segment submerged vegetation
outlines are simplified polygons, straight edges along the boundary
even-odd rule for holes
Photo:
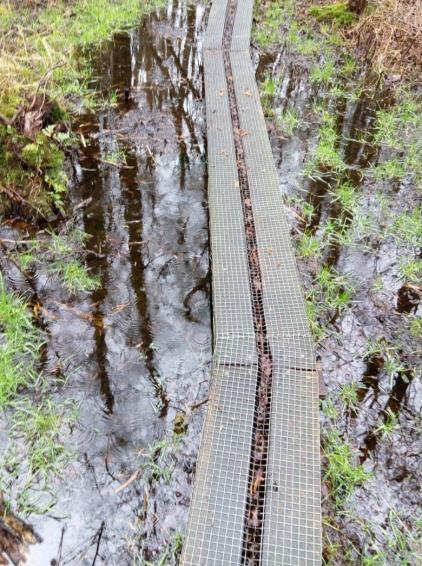
[[[323,466],[324,564],[408,564],[416,562],[419,525],[413,504],[405,509],[385,468],[402,448],[401,442],[416,443],[418,402],[402,416],[401,407],[408,402],[410,389],[418,398],[420,353],[413,337],[420,336],[421,262],[419,245],[422,223],[420,200],[422,149],[421,139],[422,125],[420,101],[414,85],[421,22],[406,16],[394,23],[391,14],[406,11],[406,2],[371,1],[362,14],[351,8],[351,2],[303,2],[296,4],[289,1],[257,3],[255,10],[256,24],[253,35],[256,48],[265,52],[270,65],[258,69],[264,113],[271,126],[274,151],[282,157],[280,175],[300,268],[305,284],[307,309],[329,395],[321,406]],[[416,470],[410,465],[402,489],[413,493]],[[370,504],[385,518],[382,527],[371,514]],[[302,163],[300,174],[291,175],[292,164]],[[390,36],[383,47],[380,43],[389,30]],[[417,2],[408,7],[414,17]],[[391,496],[388,504],[379,498]],[[408,49],[411,36],[416,44]],[[409,417],[416,428],[409,428]]]

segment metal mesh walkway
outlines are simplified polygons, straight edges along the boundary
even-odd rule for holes
[[[211,8],[204,50],[204,60],[208,143],[209,199],[213,277],[214,349],[211,391],[199,458],[187,536],[182,557],[184,566],[259,564],[267,566],[321,564],[321,542],[318,386],[312,342],[306,316],[302,290],[295,262],[278,186],[278,177],[273,160],[249,53],[253,0],[214,0]],[[256,430],[260,375],[259,342],[251,282],[251,261],[246,234],[244,195],[239,184],[241,166],[246,170],[249,204],[252,210],[262,290],[262,309],[265,322],[265,338],[272,362],[271,390],[268,405],[271,409],[266,427],[268,438],[264,444],[266,452],[262,471],[251,465],[259,446]],[[248,537],[244,531],[257,523],[259,556],[248,554]],[[232,122],[234,111],[240,124],[244,165],[239,164],[239,132],[234,132]],[[231,41],[229,52],[223,50],[223,43],[230,24]],[[250,505],[254,497],[259,498],[258,513]],[[236,104],[233,110],[233,100],[228,83],[233,84]],[[265,486],[256,485],[262,475]],[[228,64],[232,75],[228,77]]]

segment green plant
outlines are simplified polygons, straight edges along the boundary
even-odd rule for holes
[[[398,215],[395,219],[390,233],[401,243],[411,246],[417,246],[419,242],[422,231],[422,206],[414,206],[413,210],[404,212]]]
[[[357,486],[362,484],[368,480],[371,476],[362,467],[354,462],[354,455],[349,445],[341,436],[339,432],[335,430],[331,430],[326,433],[323,439],[323,451],[326,463],[324,471],[325,481],[330,485],[330,496],[337,507],[342,507],[354,491]]]
[[[102,162],[110,164],[119,167],[127,164],[127,159],[126,152],[123,150],[119,149],[110,154],[106,155],[102,158]]]
[[[91,292],[99,288],[100,285],[100,281],[98,277],[90,275],[87,270],[79,261],[75,260],[66,261],[60,260],[55,260],[49,268],[51,272],[59,275],[62,279],[64,284],[71,293],[82,292]]]
[[[292,22],[289,27],[287,38],[288,45],[297,53],[304,56],[314,56],[320,53],[324,48],[323,43],[318,39],[312,36],[312,29],[308,32],[302,28],[299,28],[295,22]]]
[[[357,62],[354,56],[350,54],[346,55],[343,61],[340,71],[341,74],[347,77],[351,76],[356,71],[357,67]]]
[[[264,113],[267,117],[272,117],[274,114],[273,103],[276,92],[277,87],[277,83],[275,79],[271,75],[267,75],[261,85],[260,84],[261,100]]]
[[[280,42],[282,38],[280,31],[281,27],[293,11],[293,5],[292,0],[287,0],[282,3],[275,0],[271,0],[265,3],[255,3],[255,18],[256,24],[253,31],[253,39],[260,47],[265,48],[272,44],[276,44]]]
[[[321,22],[328,22],[340,26],[346,26],[352,24],[356,17],[353,13],[349,11],[347,2],[338,2],[338,3],[316,6],[312,6],[309,10],[309,14]]]
[[[359,399],[358,396],[358,384],[354,382],[351,383],[348,383],[343,386],[340,391],[340,397],[343,402],[347,408],[357,408]]]
[[[330,84],[334,81],[335,77],[335,64],[333,60],[328,60],[322,65],[317,65],[312,68],[310,72],[310,82],[320,86],[326,86]]]
[[[399,267],[400,272],[401,276],[406,282],[418,284],[421,280],[422,276],[422,261],[418,259],[407,258],[402,260]]]
[[[333,421],[337,420],[339,417],[339,412],[334,405],[333,400],[329,398],[328,398],[323,401],[321,405],[321,409],[325,416]]]
[[[373,175],[376,180],[387,180],[402,179],[406,174],[406,168],[404,163],[395,158],[379,164],[373,168]]]
[[[350,181],[345,181],[341,183],[332,194],[332,197],[334,202],[338,201],[341,205],[344,210],[350,213],[354,212],[357,205],[358,200],[358,196],[356,188]]]
[[[335,118],[330,112],[322,111],[322,122],[318,132],[318,141],[317,145],[304,169],[304,174],[314,179],[322,179],[328,173],[330,177],[338,175],[346,170],[346,165],[337,147],[338,143],[338,136],[336,127]]]
[[[321,242],[316,236],[311,233],[305,231],[298,242],[297,246],[297,250],[300,257],[307,258],[320,258],[322,255],[322,251],[323,247]]]
[[[0,409],[3,409],[13,401],[20,390],[35,381],[38,375],[36,367],[40,348],[42,344],[41,337],[32,324],[31,314],[25,301],[16,295],[7,292],[2,274],[0,272]]]
[[[391,438],[392,434],[398,425],[398,420],[397,415],[388,408],[385,412],[382,422],[378,426],[374,432],[382,437]]]
[[[350,301],[354,293],[354,289],[353,287],[344,275],[340,275],[333,269],[327,266],[323,266],[315,278],[315,282],[319,293],[324,303],[329,309],[342,310]]]
[[[415,338],[422,338],[422,318],[418,317],[415,317],[409,321],[409,331],[411,336]]]
[[[277,121],[284,134],[288,136],[292,136],[297,129],[300,123],[300,119],[297,111],[293,109],[286,109],[282,114],[277,116]]]
[[[46,481],[52,474],[59,475],[69,455],[59,440],[59,433],[65,421],[68,425],[74,422],[77,414],[74,407],[64,416],[65,410],[65,404],[57,405],[48,397],[39,403],[35,403],[27,398],[16,403],[12,419],[13,424],[11,431],[19,436],[23,436],[27,450],[28,470],[30,476],[40,474]]]

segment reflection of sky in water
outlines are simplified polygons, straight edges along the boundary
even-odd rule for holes
[[[92,196],[92,201],[84,210],[84,228],[92,237],[88,245],[91,250],[90,267],[101,276],[103,287],[89,298],[81,299],[59,314],[59,318],[51,327],[51,351],[68,361],[73,372],[63,394],[81,402],[79,421],[68,440],[70,447],[77,451],[77,460],[66,472],[66,488],[54,510],[56,517],[71,516],[66,521],[44,518],[35,523],[45,543],[33,548],[30,564],[45,564],[57,556],[62,527],[66,526],[63,542],[63,563],[79,564],[92,562],[96,547],[90,542],[102,521],[106,521],[101,547],[104,558],[96,563],[119,564],[131,563],[125,549],[144,495],[141,480],[117,495],[113,493],[142,463],[142,454],[148,451],[150,445],[171,432],[176,414],[205,395],[202,385],[207,378],[211,352],[209,301],[207,212],[205,208],[204,151],[201,93],[201,43],[203,7],[170,3],[162,21],[155,15],[130,33],[118,35],[112,45],[103,48],[96,64],[99,87],[105,91],[131,87],[129,104],[119,97],[119,107],[81,118],[81,127],[87,140],[93,139],[81,158],[81,184],[73,191],[75,204]],[[186,492],[181,513],[175,511],[174,494],[163,495],[163,513],[186,521],[190,479],[181,479],[177,490]],[[197,438],[202,416],[193,416],[185,440],[184,455],[194,459],[198,442]],[[123,168],[109,165],[117,157],[123,160]]]

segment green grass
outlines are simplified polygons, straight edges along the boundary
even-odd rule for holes
[[[313,34],[312,30],[305,30],[302,25],[299,27],[294,21],[290,23],[287,38],[287,44],[291,50],[301,55],[310,57],[319,54],[323,51],[325,46],[323,42]]]
[[[378,435],[384,438],[391,438],[393,432],[397,429],[398,425],[398,418],[396,414],[391,411],[391,409],[387,409],[384,415],[383,419],[374,431]]]
[[[83,292],[91,292],[99,288],[100,284],[100,281],[98,277],[90,275],[85,266],[83,265],[77,260],[72,259],[67,261],[59,260],[53,262],[49,268],[51,272],[57,274],[70,293]]]
[[[300,124],[300,118],[298,112],[294,109],[287,108],[282,114],[277,115],[277,123],[278,125],[286,136],[291,137],[295,133],[298,128]]]
[[[355,463],[355,456],[349,444],[342,437],[338,431],[333,430],[325,433],[323,440],[323,453],[326,461],[326,465],[324,471],[324,478],[330,486],[330,496],[337,508],[343,507],[347,500],[353,493],[357,486],[361,485],[371,477],[361,466]]]
[[[390,389],[393,385],[393,383],[399,374],[403,374],[407,369],[400,356],[400,343],[392,343],[384,338],[380,338],[376,340],[368,342],[366,351],[364,357],[369,360],[371,357],[376,356],[383,359],[383,369],[386,373],[389,379],[389,383]]]
[[[319,86],[327,86],[333,83],[335,79],[336,71],[336,66],[334,60],[328,60],[322,65],[316,65],[311,69],[309,77],[311,82],[312,83]]]
[[[26,249],[21,248],[13,253],[14,260],[25,270],[40,263],[40,259],[41,255],[43,259],[43,266],[51,273],[57,275],[64,286],[70,293],[83,292],[91,292],[99,288],[100,284],[100,278],[91,274],[83,262],[78,256],[83,257],[83,247],[88,237],[86,233],[79,229],[74,228],[63,234],[57,234],[48,230],[48,239],[42,240],[33,240],[26,244]]]
[[[270,75],[266,75],[263,82],[260,84],[260,88],[261,102],[262,106],[265,116],[269,118],[274,116],[274,100],[277,88],[277,81]]]
[[[321,117],[321,124],[318,131],[318,141],[316,146],[304,168],[304,175],[314,179],[320,179],[325,173],[330,173],[330,176],[338,176],[346,170],[346,165],[338,149],[339,136],[338,135],[335,116],[327,111],[323,111]]]
[[[421,140],[422,126],[422,114],[420,110],[420,102],[409,89],[400,89],[396,94],[396,102],[386,109],[379,110],[376,115],[374,143],[382,147],[402,152],[404,156],[392,158],[380,164],[381,168],[378,175],[386,179],[402,178],[406,174],[413,174],[416,184],[420,184],[422,180],[422,144]]]
[[[169,483],[172,477],[175,465],[175,460],[174,455],[180,446],[181,442],[180,436],[174,433],[166,436],[149,447],[149,451],[142,466],[150,480],[155,482],[162,481],[165,483]]]
[[[26,446],[28,467],[27,472],[29,481],[32,477],[37,476],[45,482],[53,475],[60,475],[70,455],[60,440],[60,433],[64,424],[69,426],[74,423],[77,417],[77,412],[74,406],[70,407],[55,403],[49,397],[37,402],[25,397],[16,404],[12,419],[13,423],[11,433],[23,438]]]
[[[410,258],[405,258],[400,261],[399,269],[401,277],[406,283],[420,284],[422,277],[422,261],[418,259]]]
[[[350,213],[354,212],[358,203],[359,196],[355,185],[349,181],[344,181],[338,186],[333,194],[333,202],[337,201],[341,204],[342,209]]]
[[[255,2],[254,13],[255,24],[252,35],[253,40],[260,48],[266,48],[282,42],[282,38],[281,29],[283,25],[286,25],[288,18],[293,14],[294,4],[292,0],[285,0],[282,2],[275,0],[271,0],[265,3]]]
[[[352,383],[348,383],[343,386],[340,391],[339,395],[344,404],[348,408],[356,408],[358,405],[358,389],[359,387],[357,383],[353,382]]]
[[[332,320],[338,317],[345,309],[349,307],[355,291],[353,287],[346,277],[338,273],[333,269],[327,266],[322,266],[316,275],[312,286],[307,292],[305,296],[307,313],[310,323],[312,332],[317,342],[320,342],[327,336],[328,328]]]
[[[355,57],[351,54],[347,54],[345,57],[343,62],[340,68],[340,74],[344,76],[348,77],[354,74],[358,67],[358,65]]]
[[[400,213],[394,220],[391,230],[391,234],[397,239],[399,243],[412,247],[416,247],[420,242],[422,231],[422,206],[416,205],[412,210]]]
[[[374,144],[396,149],[404,149],[408,138],[414,139],[421,127],[422,121],[419,104],[412,94],[405,90],[401,90],[396,93],[398,102],[386,109],[379,110],[376,115]]]
[[[44,501],[41,507],[31,500],[31,494],[35,485],[47,486],[51,478],[60,474],[67,460],[68,454],[59,438],[62,425],[74,422],[76,415],[75,408],[63,403],[53,402],[46,392],[44,378],[39,369],[39,357],[42,340],[39,331],[34,327],[30,309],[26,302],[15,294],[6,290],[3,277],[0,273],[0,408],[10,424],[7,431],[8,447],[4,446],[0,456],[0,491],[4,492],[9,500],[13,500],[15,492],[17,510],[25,514],[35,511],[46,512],[51,506]]]
[[[5,283],[3,277],[0,272],[0,409],[7,407],[16,397],[19,391],[33,383],[37,378],[36,366],[39,352],[42,342],[38,332],[33,325],[30,312],[24,300],[14,294],[6,292]]]
[[[297,244],[297,251],[300,257],[307,259],[314,258],[321,258],[323,250],[323,245],[320,239],[312,233],[305,231],[301,236]]]
[[[62,67],[55,69],[51,75],[49,89],[52,97],[58,99],[66,106],[68,102],[65,97],[71,94],[78,94],[88,91],[85,82],[90,72],[88,55],[81,57],[82,50],[88,46],[98,44],[110,37],[112,33],[134,23],[144,13],[159,5],[163,5],[163,0],[146,0],[141,3],[137,0],[76,0],[70,7],[68,3],[60,0],[36,11],[33,7],[21,7],[17,10],[15,5],[3,6],[3,15],[1,27],[4,32],[24,28],[25,34],[14,33],[11,45],[3,51],[0,60],[0,68],[7,69],[7,81],[3,86],[1,101],[19,100],[27,92],[32,92],[38,79],[56,64],[65,63]],[[21,53],[31,53],[31,57],[20,57]],[[8,113],[14,113],[9,103]]]
[[[422,318],[420,317],[415,317],[409,321],[409,332],[410,334],[413,338],[422,339]]]
[[[397,157],[378,164],[373,170],[374,177],[377,181],[384,180],[399,180],[406,176],[407,170],[404,162],[400,161]]]

